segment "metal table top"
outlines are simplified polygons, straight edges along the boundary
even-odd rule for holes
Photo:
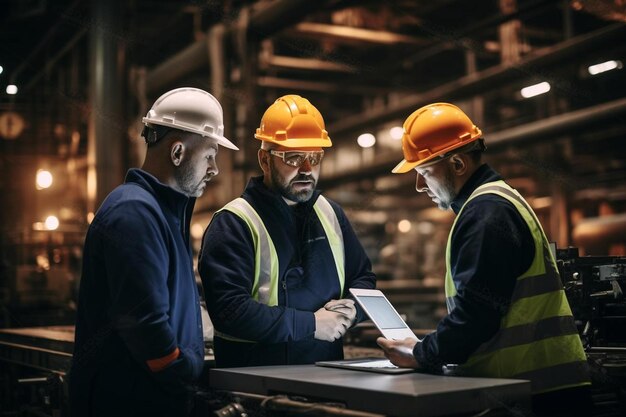
[[[514,407],[528,408],[530,401],[530,382],[521,380],[440,376],[420,373],[398,374],[381,374],[359,371],[320,367],[313,365],[297,365],[218,369],[210,369],[209,386],[216,389],[266,395],[284,394],[295,395],[344,403],[350,409],[395,416],[439,416],[482,411],[489,408]]]

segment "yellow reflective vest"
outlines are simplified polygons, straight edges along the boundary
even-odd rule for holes
[[[244,198],[238,198],[225,205],[221,210],[226,210],[232,212],[243,220],[250,230],[255,250],[255,268],[252,295],[253,299],[269,306],[278,306],[279,261],[273,241],[261,218],[254,208]],[[315,212],[321,223],[330,246],[338,276],[341,294],[343,295],[345,282],[345,259],[343,237],[340,224],[335,212],[326,198],[320,195],[313,206]],[[225,339],[240,342],[253,342],[224,334],[216,330],[214,334]]]
[[[506,314],[501,320],[498,332],[489,340],[480,345],[464,364],[460,364],[460,374],[470,376],[529,379],[532,384],[532,393],[537,394],[572,387],[590,384],[586,364],[586,358],[560,278],[544,232],[535,214],[520,194],[503,181],[496,181],[481,185],[473,192],[459,212],[457,219],[462,215],[463,209],[471,199],[487,193],[495,194],[511,202],[527,224],[534,240],[535,248],[534,258],[528,270],[517,278],[509,308]],[[446,270],[445,288],[448,311],[452,311],[455,306],[454,298],[457,293],[450,271],[451,240],[456,224],[456,219],[449,235],[446,253]]]

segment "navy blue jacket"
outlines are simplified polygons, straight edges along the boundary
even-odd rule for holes
[[[252,340],[259,343],[232,342],[219,337],[214,338],[216,365],[222,367],[312,363],[319,360],[343,359],[342,341],[327,342],[314,339],[315,325],[314,313],[330,300],[342,298],[334,260],[322,226],[312,207],[319,196],[318,190],[308,202],[289,207],[280,195],[268,189],[263,183],[262,176],[251,179],[242,197],[252,205],[263,220],[276,248],[279,264],[279,305],[271,307],[257,302],[251,297],[254,274],[254,247],[249,227],[236,215],[225,210],[215,215],[205,234],[199,260],[199,266],[209,313],[216,330],[239,339]],[[329,200],[337,216],[342,229],[345,251],[345,284],[343,298],[349,288],[375,288],[375,276],[371,271],[371,264],[342,209],[335,203]],[[359,311],[358,321],[363,313]]]
[[[74,353],[70,379],[70,398],[72,414],[76,417],[99,416],[181,416],[186,414],[189,397],[188,386],[202,371],[204,350],[198,292],[194,276],[189,238],[189,222],[195,201],[165,185],[149,174],[138,169],[130,169],[124,184],[118,187],[106,198],[89,227],[84,248],[84,261],[80,288]],[[179,357],[163,370],[152,372],[146,361],[165,357],[177,348],[181,351]]]
[[[414,354],[419,363],[433,372],[441,372],[441,366],[450,363],[464,363],[480,345],[493,337],[499,329],[501,319],[507,312],[516,282],[516,278],[529,269],[534,256],[534,242],[529,228],[515,207],[507,200],[494,194],[485,194],[471,200],[464,209],[456,224],[451,241],[451,273],[457,287],[456,308],[440,321],[435,332],[428,335],[414,347]],[[450,206],[457,215],[475,189],[484,183],[502,180],[501,176],[484,163],[468,180]]]

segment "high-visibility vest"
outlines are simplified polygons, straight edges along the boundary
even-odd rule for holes
[[[481,185],[471,195],[460,211],[450,231],[446,253],[446,274],[445,287],[448,312],[455,308],[454,298],[457,293],[450,271],[451,240],[456,222],[469,201],[481,195],[489,193],[503,197],[514,205],[528,226],[534,240],[535,252],[532,263],[528,270],[517,278],[507,314],[501,319],[500,328],[492,338],[478,347],[464,364],[460,364],[460,375],[526,379],[531,380],[531,389],[533,394],[590,384],[586,363],[586,358],[558,272],[555,260],[549,248],[548,240],[535,214],[520,194],[503,181],[496,181]]]
[[[273,241],[261,218],[254,208],[244,198],[237,198],[224,206],[220,211],[225,210],[232,212],[243,220],[249,228],[254,245],[255,255],[255,266],[253,286],[251,294],[254,300],[269,306],[278,306],[279,261]],[[340,287],[340,298],[343,293],[345,282],[345,256],[343,236],[337,215],[327,199],[320,195],[313,207],[315,212],[321,223],[331,250],[334,260]],[[252,342],[224,334],[216,330],[214,334],[228,340],[243,342]]]

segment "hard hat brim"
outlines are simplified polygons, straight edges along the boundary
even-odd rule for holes
[[[454,150],[460,148],[478,140],[482,139],[482,132],[479,131],[479,134],[473,137],[468,140],[460,142],[455,145],[442,150],[431,155],[426,158],[416,161],[410,162],[404,159],[392,170],[392,173],[405,173],[419,166],[435,160],[439,157],[441,158],[445,155],[452,154]]]
[[[394,167],[391,172],[395,174],[399,174],[408,172],[414,168],[418,165],[419,165],[420,161],[416,162],[410,162],[404,159]]]
[[[222,136],[211,134],[205,131],[200,130],[189,127],[183,126],[180,124],[170,123],[159,120],[153,120],[146,117],[142,118],[143,123],[148,126],[153,125],[157,125],[169,127],[179,130],[197,134],[201,136],[213,139],[220,145],[226,148],[234,150],[239,150],[239,148],[228,139]]]

